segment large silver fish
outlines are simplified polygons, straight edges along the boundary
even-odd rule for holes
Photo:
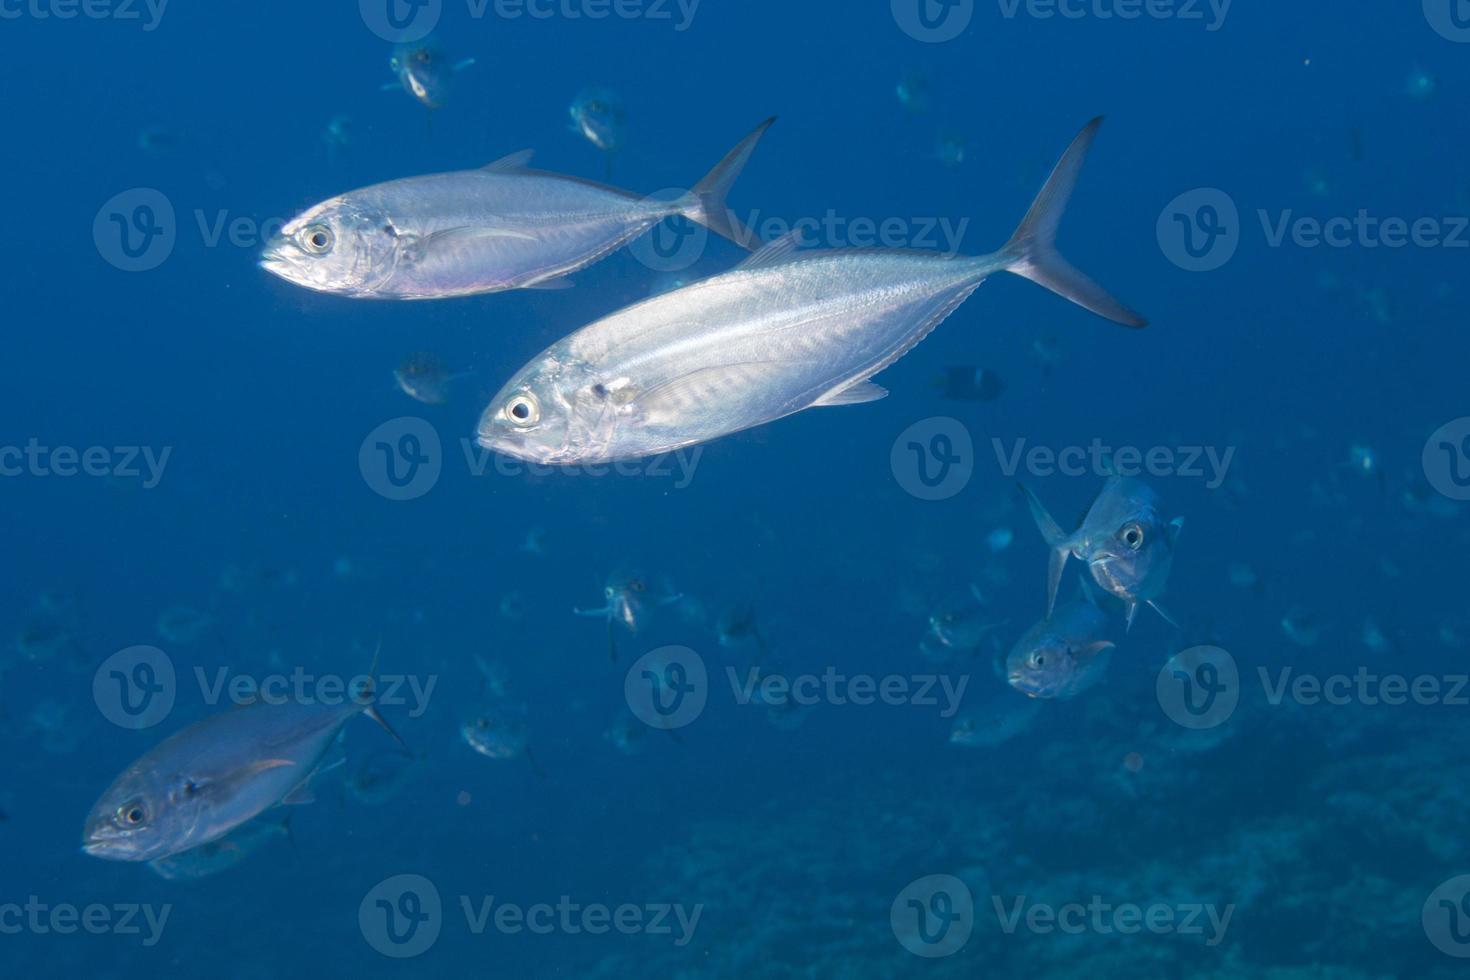
[[[527,168],[532,151],[516,153],[480,169],[400,179],[353,191],[316,205],[290,221],[264,250],[261,267],[299,286],[356,298],[433,299],[525,288],[561,288],[570,284],[565,277],[598,261],[663,220],[680,214],[747,248],[759,242],[726,208],[725,197],[773,118],[761,124],[688,193],[670,202],[652,199],[590,181]]]
[[[867,380],[903,356],[958,307],[989,276],[1001,270],[1024,276],[1103,316],[1136,328],[1146,322],[1069,265],[1053,247],[1058,223],[1101,119],[1093,120],[1073,142],[1012,239],[992,256],[956,258],[916,251],[822,251],[796,254],[790,236],[763,248],[737,269],[654,297],[591,324],[547,349],[513,377],[482,414],[477,433],[481,446],[540,464],[579,464],[642,457],[701,443],[817,406],[849,405],[876,400],[887,393]]]
[[[94,805],[84,828],[83,851],[99,858],[124,861],[151,861],[184,852],[219,839],[266,810],[282,803],[311,802],[310,782],[330,750],[344,724],[363,713],[389,728],[361,693],[338,704],[264,701],[238,706],[195,723],[165,740],[125,770]]]
[[[1165,518],[1156,492],[1137,479],[1112,476],[1106,482],[1075,532],[1066,533],[1029,489],[1021,486],[1038,527],[1053,552],[1049,563],[1047,613],[1051,615],[1065,564],[1071,555],[1085,562],[1094,581],[1108,593],[1124,601],[1128,627],[1132,625],[1139,604],[1146,603],[1173,625],[1173,620],[1157,601],[1164,589],[1171,568],[1177,538],[1183,524],[1182,518]]]

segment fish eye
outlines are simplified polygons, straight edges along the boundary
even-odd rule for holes
[[[1032,657],[1032,666],[1039,668],[1044,666],[1046,662],[1046,656],[1041,653],[1035,653]]]
[[[535,397],[528,392],[523,392],[514,396],[507,401],[504,411],[505,416],[515,425],[525,427],[533,426],[540,420],[540,407]]]
[[[302,233],[301,240],[304,248],[311,254],[324,254],[332,249],[335,238],[334,234],[328,226],[320,224],[308,226]]]
[[[147,810],[141,801],[135,800],[118,807],[117,815],[120,825],[127,827],[136,827],[142,825],[147,820]]]
[[[1138,523],[1132,523],[1125,526],[1121,536],[1124,543],[1131,549],[1135,551],[1139,550],[1143,545],[1145,536],[1143,528]]]

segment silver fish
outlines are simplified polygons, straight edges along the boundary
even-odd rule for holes
[[[867,380],[899,359],[958,307],[987,277],[1002,270],[1024,276],[1105,317],[1136,328],[1145,322],[1067,264],[1054,249],[1055,229],[1101,119],[1092,121],[1074,141],[1011,241],[991,256],[954,258],[916,251],[825,251],[794,254],[795,235],[762,248],[739,268],[647,300],[591,324],[549,348],[518,372],[483,412],[476,434],[482,447],[537,463],[576,464],[644,457],[702,443],[816,406],[848,405],[877,400],[887,392]]]
[[[401,44],[395,47],[390,57],[389,66],[399,81],[386,84],[381,88],[390,91],[400,88],[416,100],[430,109],[440,108],[448,97],[454,75],[474,65],[476,59],[468,58],[451,63],[433,42],[426,41],[415,44]]]
[[[616,662],[618,655],[615,628],[619,625],[632,635],[638,632],[650,610],[674,604],[682,599],[683,595],[650,595],[646,581],[641,575],[620,571],[610,577],[603,589],[604,606],[589,609],[573,608],[573,615],[606,620],[610,660]]]
[[[1053,551],[1048,570],[1047,615],[1052,615],[1063,571],[1070,555],[1087,563],[1093,579],[1102,589],[1124,601],[1128,627],[1132,625],[1139,604],[1147,604],[1174,626],[1174,620],[1158,603],[1170,572],[1177,538],[1184,519],[1163,517],[1157,494],[1142,481],[1113,475],[1106,482],[1075,533],[1066,534],[1029,489],[1021,487],[1042,535]]]
[[[1079,600],[1067,604],[1026,632],[1011,650],[1006,662],[1007,682],[1017,690],[1036,699],[1069,699],[1095,684],[1104,673],[1114,644],[1102,637],[1109,623],[1105,614],[1089,601]]]
[[[725,197],[773,118],[752,132],[688,193],[672,201],[655,200],[594,182],[528,168],[531,151],[519,152],[480,169],[400,179],[349,192],[312,207],[286,224],[264,250],[260,265],[275,275],[310,289],[357,298],[434,299],[525,288],[554,289],[571,285],[565,277],[598,261],[663,220],[680,214],[745,247],[758,241],[725,206]]]
[[[347,721],[366,713],[391,733],[363,691],[339,704],[257,701],[208,717],[171,736],[125,770],[102,795],[86,821],[82,850],[99,858],[124,861],[151,861],[209,844],[277,804],[311,802],[310,783]]]
[[[625,111],[621,100],[609,90],[596,88],[585,90],[578,95],[570,107],[572,129],[599,149],[609,154],[616,153],[622,146]]]

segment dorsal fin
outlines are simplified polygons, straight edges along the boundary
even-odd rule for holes
[[[784,259],[796,251],[800,244],[801,234],[799,228],[794,230],[760,247],[735,268],[748,269],[774,264]]]
[[[489,172],[513,172],[525,169],[532,158],[534,151],[527,149],[511,154],[485,165],[482,169]]]

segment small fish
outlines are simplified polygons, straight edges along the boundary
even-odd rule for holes
[[[371,753],[351,766],[345,778],[344,787],[346,794],[356,801],[368,805],[381,805],[396,797],[421,771],[425,757],[420,753],[410,753],[394,747]]]
[[[595,147],[611,156],[620,150],[623,144],[626,113],[621,99],[607,89],[593,88],[579,93],[570,106],[572,130],[587,140]]]
[[[1029,730],[1042,709],[1040,701],[1007,698],[1004,705],[997,704],[965,713],[955,720],[949,736],[949,742],[954,745],[969,748],[993,747],[1008,742]]]
[[[930,634],[941,644],[952,651],[972,653],[978,649],[985,636],[1003,625],[994,621],[982,604],[979,590],[973,584],[968,595],[943,607],[929,617]]]
[[[635,755],[641,753],[646,745],[645,738],[651,728],[630,714],[624,713],[602,734],[616,750],[627,755]]]
[[[1014,533],[1011,528],[1002,526],[994,529],[986,536],[985,540],[987,547],[992,554],[999,554],[1008,549],[1014,540]]]
[[[947,368],[944,375],[939,378],[937,385],[942,393],[942,397],[947,400],[977,402],[989,402],[998,399],[1007,388],[996,372],[980,367],[956,366]]]
[[[736,269],[644,301],[595,322],[553,345],[515,374],[482,414],[476,436],[483,447],[530,462],[563,465],[641,458],[703,443],[814,407],[857,405],[881,399],[887,391],[868,380],[912,349],[993,274],[1005,270],[1033,280],[1088,309],[1126,325],[1140,328],[1145,322],[1067,264],[1054,249],[1055,228],[1101,120],[1094,120],[1077,136],[1011,241],[989,257],[956,257],[921,251],[861,250],[797,252],[795,234],[768,245]]]
[[[497,701],[506,698],[509,687],[508,671],[502,663],[489,659],[477,653],[473,658],[475,665],[480,676],[482,693]]]
[[[490,759],[507,760],[524,757],[538,777],[546,778],[544,774],[530,747],[530,729],[527,709],[524,704],[502,701],[486,705],[460,727],[461,738],[475,752]]]
[[[1434,97],[1437,92],[1438,86],[1437,78],[1431,73],[1421,68],[1417,68],[1411,72],[1405,87],[1406,93],[1412,98],[1418,101],[1428,101]]]
[[[901,105],[910,112],[917,115],[929,112],[932,105],[932,95],[930,82],[922,72],[916,69],[905,70],[896,86],[895,93]]]
[[[546,542],[548,535],[547,529],[539,526],[528,528],[523,538],[519,550],[524,553],[538,557],[546,554]]]
[[[332,117],[322,131],[321,137],[326,149],[329,163],[335,163],[337,155],[351,145],[351,119],[347,115],[339,114]]]
[[[719,616],[715,626],[718,641],[723,648],[737,648],[748,642],[754,643],[757,649],[759,660],[764,660],[769,648],[760,628],[753,605],[744,604],[727,610]]]
[[[498,611],[503,618],[513,621],[519,621],[525,617],[527,609],[527,602],[523,593],[518,590],[512,590],[501,597],[498,604]]]
[[[197,880],[209,877],[237,866],[253,853],[277,840],[290,838],[289,817],[281,820],[257,819],[238,828],[226,836],[186,851],[149,861],[148,867],[163,879],[173,881]]]
[[[962,136],[952,132],[943,132],[938,136],[932,157],[946,167],[951,169],[956,168],[965,161],[967,153],[967,140]]]
[[[107,789],[89,813],[83,836],[83,852],[105,860],[150,861],[184,852],[219,839],[275,805],[312,802],[311,783],[348,721],[363,714],[394,734],[373,706],[370,686],[354,692],[340,704],[258,701],[212,715],[172,735],[127,768]]]
[[[1164,591],[1183,518],[1166,519],[1161,513],[1158,496],[1146,484],[1131,478],[1112,476],[1106,482],[1075,533],[1066,534],[1027,487],[1021,487],[1044,539],[1053,551],[1048,571],[1047,616],[1053,612],[1062,574],[1069,557],[1074,556],[1087,563],[1092,579],[1107,592],[1124,600],[1128,626],[1132,625],[1139,604],[1147,604],[1173,625],[1174,621],[1156,601]]]
[[[394,379],[399,389],[416,400],[428,405],[441,405],[448,401],[450,383],[467,376],[470,372],[450,373],[434,354],[419,352],[405,359],[394,371]]]
[[[400,88],[416,100],[430,109],[440,108],[450,95],[453,76],[475,64],[473,57],[449,62],[434,42],[425,40],[414,44],[400,44],[393,49],[388,62],[398,82],[382,85],[383,90],[392,91]]]
[[[149,125],[139,131],[136,138],[136,146],[144,152],[153,155],[162,155],[177,149],[181,142],[181,138],[178,133],[160,125]]]
[[[1391,645],[1387,637],[1374,619],[1370,617],[1364,621],[1361,634],[1361,638],[1364,645],[1370,652],[1381,653],[1388,651]]]
[[[1032,342],[1030,349],[1032,354],[1041,366],[1043,378],[1049,379],[1056,364],[1060,362],[1062,355],[1062,347],[1059,339],[1050,335],[1038,335]]]
[[[1320,641],[1323,628],[1321,621],[1316,614],[1299,607],[1292,607],[1281,620],[1281,626],[1288,639],[1301,647],[1313,647]]]
[[[1228,571],[1228,579],[1232,586],[1261,594],[1264,589],[1264,584],[1256,571],[1251,565],[1241,562],[1235,562],[1230,565]]]
[[[1062,605],[1053,615],[1035,625],[1019,639],[1006,659],[1007,682],[1014,688],[1032,698],[1069,700],[1097,683],[1105,672],[1114,644],[1103,637],[1109,623],[1105,614],[1092,602],[1082,599]]]
[[[1345,466],[1353,473],[1376,480],[1380,495],[1386,497],[1388,493],[1386,478],[1378,452],[1371,447],[1361,444],[1353,444],[1349,449]]]
[[[611,660],[615,662],[618,656],[615,628],[620,626],[631,634],[637,634],[649,610],[679,602],[683,597],[679,595],[650,596],[646,580],[640,575],[622,572],[612,575],[603,589],[604,606],[590,609],[574,608],[573,614],[581,617],[600,618],[606,621]]]
[[[747,248],[759,241],[729,210],[724,199],[773,119],[761,124],[688,193],[675,200],[655,200],[584,180],[529,168],[530,150],[517,153],[479,169],[399,179],[346,193],[318,204],[289,221],[264,249],[259,265],[269,272],[308,289],[356,298],[411,300],[466,296],[520,288],[557,289],[571,285],[568,276],[599,261],[666,218],[681,215]]]

